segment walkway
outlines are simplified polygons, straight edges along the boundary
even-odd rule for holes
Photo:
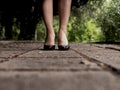
[[[42,50],[43,43],[39,42],[25,41],[0,41],[0,90],[120,90],[120,45],[107,44],[90,44],[74,43],[70,43],[71,47],[72,48],[68,51],[58,51],[56,46],[56,50],[52,51],[46,51]]]

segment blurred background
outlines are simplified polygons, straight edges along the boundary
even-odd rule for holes
[[[69,42],[78,42],[82,43],[93,42],[102,42],[111,43],[120,42],[120,0],[89,0],[87,4],[83,5],[78,8],[74,7],[76,6],[71,7],[71,13],[70,20],[68,24],[68,30],[67,34],[68,36]],[[42,0],[1,0],[0,3],[0,40],[30,40],[43,42],[45,38],[45,27],[42,18],[42,13],[41,8]],[[57,4],[54,4],[54,26],[55,30],[56,36],[57,39],[57,34],[59,26],[58,18],[57,13]]]

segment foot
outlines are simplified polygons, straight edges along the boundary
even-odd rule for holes
[[[58,41],[58,49],[61,50],[69,50],[70,49],[70,45],[69,47],[67,37],[66,35],[66,32],[65,31],[61,31],[59,32]]]
[[[46,38],[45,40],[44,47],[43,46],[44,50],[55,50],[55,44],[54,40],[55,38],[55,34],[51,33],[49,33]]]

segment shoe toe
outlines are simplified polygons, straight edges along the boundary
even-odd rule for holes
[[[58,49],[61,50],[69,50],[70,48],[70,46],[68,45],[62,46],[64,45],[58,45]]]
[[[55,50],[55,45],[44,45],[44,50]]]

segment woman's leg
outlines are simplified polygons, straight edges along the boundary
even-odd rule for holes
[[[46,29],[46,39],[44,44],[47,45],[53,45],[56,43],[54,42],[55,36],[53,26],[53,0],[43,0],[43,18],[45,23]]]
[[[62,46],[68,45],[68,42],[66,34],[67,30],[67,26],[69,19],[71,7],[71,2],[73,1],[69,0],[58,0],[58,8],[59,14],[60,24],[59,28],[58,41],[58,45],[64,45]]]

